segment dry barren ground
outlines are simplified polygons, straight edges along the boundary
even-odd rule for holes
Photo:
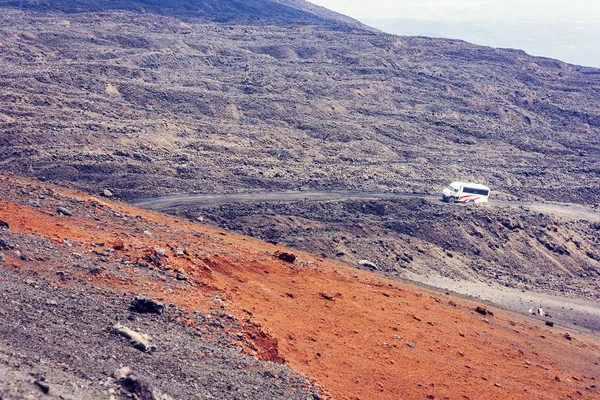
[[[294,263],[283,261],[285,248],[240,235],[148,211],[10,177],[2,177],[0,184],[0,235],[3,240],[0,283],[11,313],[23,321],[14,328],[6,318],[1,320],[2,343],[10,350],[3,352],[3,368],[11,374],[35,371],[38,358],[53,366],[56,348],[65,346],[66,336],[48,335],[44,317],[34,314],[35,296],[18,295],[12,288],[20,278],[31,288],[45,291],[72,290],[80,296],[102,292],[108,316],[122,315],[121,323],[163,339],[172,325],[146,322],[146,316],[129,318],[121,310],[134,295],[146,295],[170,306],[165,315],[187,327],[189,336],[228,345],[261,360],[283,363],[314,380],[322,389],[318,396],[345,399],[452,398],[489,399],[524,398],[598,398],[600,342],[596,336],[545,325],[540,322],[439,292],[424,289],[297,251]],[[151,369],[154,362],[158,371],[163,359],[133,349],[101,321],[91,320],[85,336],[76,336],[90,353],[101,352],[106,343],[117,347],[137,366],[144,357],[150,381],[164,394],[176,397],[195,383],[199,390],[209,390],[214,380],[194,380],[193,364],[182,363],[162,379]],[[240,374],[259,367],[269,382],[280,381],[292,390],[255,394],[253,398],[292,398],[298,393],[315,398],[310,384],[302,384],[288,372],[266,372],[265,366],[247,367]],[[73,312],[63,314],[66,327],[91,312],[89,304],[75,296],[62,300]],[[116,365],[97,360],[106,369],[91,373],[82,364],[79,377],[93,387],[98,378],[108,379]],[[39,344],[35,356],[6,333],[12,329],[26,330],[29,340]],[[176,347],[177,329],[173,329],[174,336],[156,344],[156,352],[169,359],[163,349]],[[52,391],[59,374],[56,368],[47,370],[45,380]],[[209,362],[211,356],[200,350],[197,362]],[[7,381],[1,381],[0,392],[9,390]],[[227,364],[228,353],[217,357]]]

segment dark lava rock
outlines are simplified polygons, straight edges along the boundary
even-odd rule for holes
[[[481,306],[477,306],[475,309],[475,311],[483,315],[491,314],[487,309]]]
[[[42,381],[44,380],[41,379],[39,380],[37,380],[34,382],[37,387],[45,394],[48,394],[50,389],[49,385]]]
[[[276,251],[275,256],[279,259],[287,262],[292,263],[295,261],[296,257],[297,256],[291,253],[283,252]]]
[[[550,327],[553,327],[554,326],[554,322],[550,321],[546,321],[545,324]]]
[[[4,228],[9,229],[9,225],[8,222],[7,222],[0,220],[0,228]]]
[[[178,280],[183,281],[187,281],[188,279],[188,278],[185,274],[179,273],[177,273],[176,278]]]
[[[156,398],[150,385],[143,380],[138,378],[129,368],[125,367],[118,370],[114,373],[114,376],[120,386],[128,392],[132,394],[136,398],[142,400],[155,400]]]
[[[142,313],[149,313],[162,314],[164,310],[164,305],[152,299],[144,297],[135,297],[131,303],[130,310],[135,312]]]

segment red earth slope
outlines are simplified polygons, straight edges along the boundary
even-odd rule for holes
[[[97,253],[101,261],[116,258],[133,260],[118,272],[105,265],[101,273],[71,272],[77,279],[66,283],[57,278],[49,261],[22,261],[14,252],[4,251],[6,259],[0,268],[32,269],[55,284],[90,285],[161,298],[166,302],[191,310],[206,310],[218,294],[226,311],[247,322],[244,335],[252,345],[243,345],[246,352],[261,359],[287,363],[296,370],[316,380],[323,388],[325,395],[339,399],[457,399],[535,399],[600,398],[597,386],[600,375],[600,342],[597,337],[573,332],[566,338],[566,329],[557,326],[550,328],[537,321],[485,306],[485,311],[479,303],[422,288],[301,253],[293,264],[276,258],[276,253],[290,250],[253,239],[160,214],[13,177],[0,177],[0,220],[7,222],[12,231],[49,238],[66,252]],[[142,274],[134,265],[148,265],[166,273],[159,279]],[[42,207],[31,207],[30,198],[42,198]],[[177,273],[184,273],[189,280],[181,282],[174,279]],[[58,207],[66,207],[72,215],[66,216],[56,211]],[[103,242],[110,251],[98,252],[98,244]]]

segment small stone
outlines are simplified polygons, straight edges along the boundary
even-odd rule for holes
[[[412,349],[416,348],[415,347],[415,345],[409,342],[406,342],[406,345]]]
[[[5,261],[5,257],[3,253],[0,253],[0,262],[4,262]]]
[[[154,389],[143,379],[139,378],[129,367],[124,367],[114,372],[113,376],[118,384],[125,390],[130,393],[132,398],[144,400],[172,400],[171,397]]]
[[[0,228],[4,228],[9,229],[9,225],[8,222],[1,220],[0,221]]]
[[[146,334],[136,332],[125,326],[121,324],[115,324],[112,328],[113,332],[127,338],[132,346],[137,349],[144,352],[152,352],[155,350],[155,346],[150,344],[151,337]]]
[[[546,321],[545,324],[550,327],[553,327],[554,326],[554,322],[550,321]]]
[[[568,333],[565,333],[564,335],[565,339],[570,340],[572,340],[572,336]]]
[[[144,234],[148,236],[152,236],[151,232],[147,230],[144,230],[143,233]]]
[[[358,261],[359,266],[360,265],[368,268],[372,270],[376,270],[378,269],[376,264],[368,260],[362,260]]]
[[[28,204],[33,207],[37,207],[36,208],[40,207],[40,202],[38,200],[30,199],[29,201],[28,199]]]
[[[113,197],[115,195],[108,189],[104,189],[102,193],[103,196],[109,198]]]
[[[488,310],[484,307],[480,306],[477,306],[475,309],[475,311],[483,315],[487,315],[488,314]]]
[[[160,303],[153,299],[145,297],[135,297],[131,303],[130,310],[140,313],[149,313],[162,314],[164,310],[164,304]]]
[[[293,263],[296,259],[297,258],[294,254],[286,252],[281,252],[277,251],[274,255],[279,259],[289,263]]]
[[[181,273],[177,273],[176,278],[178,280],[183,281],[187,281],[188,279],[188,278],[185,274]]]
[[[176,255],[179,256],[184,256],[185,254],[185,249],[183,248],[177,248],[176,251]]]
[[[64,207],[57,207],[57,212],[66,216],[72,216],[72,212],[68,209]]]
[[[50,389],[49,385],[42,381],[42,379],[38,380],[37,380],[34,382],[37,387],[45,394],[48,394]]]

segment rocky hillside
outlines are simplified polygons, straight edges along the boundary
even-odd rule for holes
[[[454,178],[489,183],[497,196],[546,199],[590,204],[600,202],[600,71],[533,56],[518,51],[487,48],[453,40],[401,37],[365,30],[351,21],[299,1],[176,1],[168,8],[155,2],[63,1],[55,2],[1,1],[0,26],[0,168],[97,192],[107,187],[123,199],[179,192],[231,192],[265,189],[343,189],[436,192]]]
[[[564,220],[552,215],[516,208],[482,205],[457,207],[421,199],[403,199],[399,200],[352,200],[323,202],[305,201],[290,203],[235,203],[216,206],[176,209],[171,212],[193,219],[200,218],[213,224],[276,243],[280,243],[358,267],[359,260],[368,259],[377,266],[376,270],[403,277],[409,272],[422,276],[439,275],[454,280],[491,282],[506,287],[600,301],[600,221]],[[600,329],[600,321],[591,321],[588,326]]]
[[[112,11],[128,11],[138,13],[150,13],[192,20],[261,24],[265,22],[287,22],[354,26],[367,28],[356,20],[303,0],[253,0],[249,1],[233,0],[226,1],[216,0],[171,0],[167,2],[162,2],[150,0],[136,0],[132,1],[116,0],[93,1],[89,0],[61,0],[49,2],[42,2],[35,0],[0,0],[0,7],[13,8],[37,12],[62,12],[67,14]]]
[[[362,271],[279,246],[221,230],[19,178],[0,176],[0,299],[4,306],[0,308],[0,397],[8,399],[50,398],[71,399],[92,398],[187,399],[191,398],[320,399],[479,398],[483,392],[487,398],[598,398],[599,338],[564,326],[549,317],[535,319],[509,313],[482,303],[408,285],[372,272]]]

